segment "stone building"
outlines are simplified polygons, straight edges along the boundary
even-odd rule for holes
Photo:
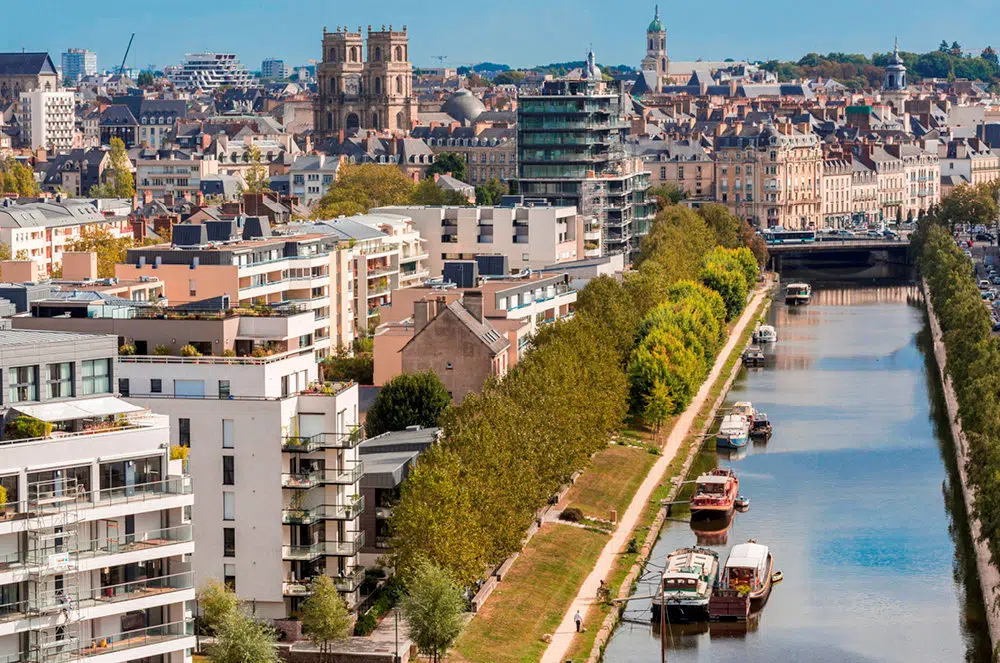
[[[664,25],[661,21],[657,4],[655,11],[654,18],[647,28],[646,41],[646,55],[641,62],[641,70],[647,79],[655,78],[655,92],[659,92],[668,84],[669,62],[666,46],[666,33]]]
[[[51,59],[47,53],[0,53],[0,101],[4,104],[20,101],[21,92],[42,91],[55,91],[59,89],[59,83],[57,71]]]
[[[322,60],[317,71],[319,96],[314,124],[316,133],[322,138],[334,136],[341,130],[351,131],[358,129],[405,131],[410,129],[417,116],[417,101],[412,92],[412,66],[408,58],[408,37],[405,25],[402,31],[394,31],[391,25],[375,31],[368,25],[367,41],[359,28],[356,33],[338,25],[336,32],[328,33],[324,27]]]

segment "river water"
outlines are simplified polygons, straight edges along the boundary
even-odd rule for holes
[[[649,599],[632,600],[605,653],[606,663],[656,662],[664,654],[667,662],[708,661],[715,663],[756,661],[875,662],[989,662],[990,648],[961,496],[957,486],[939,389],[926,355],[927,328],[916,289],[908,286],[856,287],[816,287],[811,305],[791,310],[777,301],[768,316],[777,329],[779,343],[763,348],[769,359],[765,369],[742,370],[726,402],[749,400],[771,418],[775,433],[766,444],[755,444],[738,457],[728,459],[709,447],[699,459],[697,466],[730,465],[740,474],[740,492],[751,499],[750,511],[737,515],[728,530],[702,536],[700,542],[717,549],[723,563],[731,545],[753,539],[769,546],[785,580],[776,585],[765,608],[746,625],[668,626],[661,640],[658,625],[649,624]],[[699,541],[681,513],[665,527],[650,561],[661,567],[668,552]],[[635,597],[650,596],[657,584],[652,566],[637,587]]]

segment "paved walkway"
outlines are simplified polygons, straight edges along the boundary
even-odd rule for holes
[[[689,406],[677,420],[668,438],[662,454],[639,487],[615,530],[570,606],[541,659],[541,663],[562,663],[573,641],[576,630],[573,618],[576,612],[586,615],[589,606],[594,603],[601,579],[607,578],[619,553],[631,535],[642,513],[694,422],[737,342],[748,325],[756,321],[758,307],[770,288],[769,281],[755,295],[737,323],[720,353],[710,373]],[[600,624],[583,624],[588,628],[597,628]]]

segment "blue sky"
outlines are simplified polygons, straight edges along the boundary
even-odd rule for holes
[[[637,65],[643,55],[644,31],[652,16],[654,3],[634,0],[503,0],[490,2],[386,0],[376,3],[353,0],[271,0],[266,2],[223,0],[169,0],[145,4],[115,0],[2,0],[7,26],[38,26],[23,30],[4,29],[0,35],[0,51],[48,51],[58,64],[59,53],[72,46],[97,51],[100,68],[118,67],[131,32],[137,33],[128,64],[140,67],[178,63],[185,53],[204,50],[233,51],[253,70],[264,57],[280,57],[292,64],[305,64],[309,58],[318,58],[323,24],[333,31],[336,25],[407,25],[411,34],[411,57],[416,65],[433,66],[435,55],[446,55],[449,65],[492,60],[518,66],[582,59],[591,43],[601,63]],[[904,50],[923,51],[936,48],[941,39],[957,40],[967,48],[1000,47],[1000,19],[996,12],[996,0],[958,0],[944,5],[930,0],[786,0],[720,0],[661,3],[661,15],[667,28],[669,53],[673,59],[795,59],[809,51],[873,52],[890,50],[895,35]]]

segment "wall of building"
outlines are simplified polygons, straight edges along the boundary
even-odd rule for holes
[[[158,267],[148,263],[142,266],[132,263],[116,264],[116,277],[123,280],[138,280],[141,275],[158,278],[164,282],[164,293],[172,305],[183,304],[229,294],[232,306],[239,303],[239,289],[238,268],[234,265],[199,265],[193,268],[189,265],[162,264]],[[192,280],[195,286],[192,293]]]

